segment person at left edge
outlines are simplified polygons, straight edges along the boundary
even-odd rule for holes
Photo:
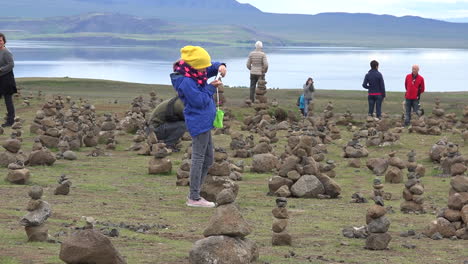
[[[17,93],[16,84],[13,71],[14,66],[14,62],[12,53],[5,47],[7,41],[5,35],[2,33],[0,33],[0,98],[4,97],[7,113],[6,122],[1,125],[3,127],[8,127],[13,125],[15,116],[15,110],[13,100],[13,94]]]

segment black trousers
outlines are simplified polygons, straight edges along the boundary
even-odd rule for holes
[[[376,111],[376,116],[377,118],[381,118],[381,108],[383,100],[383,99],[382,95],[368,95],[368,100],[369,108],[368,115],[373,115],[374,109],[375,107]]]
[[[6,123],[13,124],[15,116],[15,110],[13,102],[13,95],[11,94],[7,94],[9,95],[2,95],[4,98],[5,103],[7,112],[7,118]]]
[[[418,112],[419,108],[419,100],[417,99],[411,100],[413,99],[405,99],[405,120],[404,125],[407,126],[410,124],[411,118],[411,113],[412,111],[418,115],[419,116]]]
[[[159,140],[161,140],[169,146],[175,146],[186,131],[186,128],[185,121],[179,121],[175,122],[170,122],[164,123],[154,129],[156,135]]]
[[[253,103],[255,100],[255,93],[256,87],[258,80],[263,79],[264,79],[265,75],[259,75],[251,74],[250,77],[251,82],[250,83],[250,99]]]

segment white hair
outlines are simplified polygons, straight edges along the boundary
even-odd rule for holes
[[[263,43],[261,41],[257,41],[255,44],[255,46],[258,50],[259,49],[263,48]]]

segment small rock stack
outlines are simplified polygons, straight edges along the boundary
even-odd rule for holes
[[[391,235],[387,233],[390,226],[390,221],[385,217],[386,211],[383,200],[380,196],[375,198],[375,204],[367,210],[366,218],[367,228],[369,235],[366,240],[366,244],[365,248],[371,250],[383,250],[388,248],[388,245],[391,240]]]
[[[127,151],[138,151],[142,150],[147,143],[146,141],[147,139],[145,133],[143,129],[139,129],[135,134],[132,139],[133,143],[128,149],[127,147]]]
[[[62,174],[58,180],[59,185],[56,188],[54,192],[54,195],[68,195],[70,191],[70,186],[71,188],[72,183],[69,179],[65,174]]]
[[[276,199],[276,205],[277,207],[272,210],[272,213],[274,218],[272,226],[273,235],[272,238],[272,246],[291,246],[292,242],[292,238],[287,229],[289,216],[287,208],[286,209],[287,203],[287,199],[282,197]]]
[[[404,175],[403,171],[406,167],[405,162],[399,158],[395,156],[396,152],[394,151],[390,153],[389,152],[389,157],[388,162],[389,166],[385,175],[385,182],[390,183],[395,183],[393,184],[402,183],[403,181],[403,175]]]
[[[416,172],[408,172],[408,180],[406,184],[405,183],[405,188],[402,195],[405,201],[400,205],[400,210],[405,213],[424,213],[423,203],[424,201],[423,195],[424,191],[424,187],[420,180],[416,176]]]
[[[101,124],[98,141],[101,144],[109,144],[109,142],[111,142],[115,140],[117,125],[115,121],[110,113],[106,113],[108,114],[104,114],[104,120],[102,124]]]
[[[192,157],[188,157],[188,159],[183,160],[176,174],[177,177],[176,186],[189,186],[190,184],[190,172],[191,162],[190,158]]]
[[[238,132],[234,132],[232,133],[231,134],[231,140],[230,147],[234,152],[233,157],[242,158],[247,158],[252,156],[252,154],[250,150],[250,147],[244,139],[244,135]],[[251,135],[252,141],[250,142],[253,142],[253,135]]]
[[[448,207],[441,210],[438,215],[436,220],[430,223],[428,227],[424,230],[423,234],[433,239],[450,238],[455,238],[468,240],[468,176],[464,175],[459,175],[452,178],[450,183],[451,187],[449,192]]]
[[[444,156],[449,144],[448,139],[445,137],[444,137],[441,139],[432,146],[429,152],[429,156],[430,160],[434,163],[440,163],[442,158]]]
[[[460,121],[459,129],[460,127],[462,130],[461,134],[464,141],[466,144],[468,141],[468,105],[464,107],[463,113],[463,117]],[[1,135],[1,131],[0,133]]]
[[[153,154],[154,152],[153,158],[150,159],[149,164],[149,174],[162,174],[171,172],[172,168],[172,162],[171,160],[166,158],[171,152],[166,148],[166,144],[164,143],[158,143],[154,145]]]
[[[344,152],[343,157],[346,158],[350,158],[357,159],[361,158],[366,157],[370,154],[369,153],[365,146],[362,145],[359,141],[358,137],[353,137],[353,138],[343,149]]]
[[[336,140],[341,139],[340,129],[338,128],[334,122],[329,122],[328,125],[328,131],[329,129],[331,139]]]
[[[407,154],[408,158],[408,161],[406,166],[408,170],[409,173],[414,172],[416,177],[418,179],[425,176],[425,169],[423,165],[422,164],[418,164],[416,160],[416,154],[414,150],[412,150]]]
[[[55,163],[56,159],[55,155],[47,148],[42,146],[42,142],[41,144],[39,137],[34,139],[35,142],[33,146],[32,151],[28,157],[26,164],[30,166],[42,166],[44,165],[51,166]]]
[[[331,178],[335,178],[336,176],[336,172],[334,169],[336,168],[335,161],[331,160],[327,160],[325,164],[320,163],[319,166],[320,173],[324,174],[329,177]]]
[[[452,176],[463,175],[466,171],[467,170],[465,158],[459,153],[458,149],[458,145],[451,143],[449,143],[446,150],[446,156],[441,159],[441,163],[442,175],[440,176],[448,177]]]
[[[231,164],[227,160],[228,156],[225,150],[221,148],[216,148],[214,151],[214,161],[213,165],[209,168],[208,173],[200,191],[200,195],[204,198],[209,201],[215,202],[219,193],[227,188],[230,189],[237,195],[239,187],[238,184],[231,179]]]
[[[267,82],[263,79],[260,79],[257,84],[256,90],[255,91],[256,95],[255,98],[257,103],[262,104],[267,104],[268,102],[266,95],[267,91],[267,87],[266,86]]]
[[[270,140],[266,137],[261,137],[258,144],[256,144],[252,150],[252,151],[254,155],[259,154],[271,153],[273,149],[271,145],[270,144]]]
[[[25,168],[23,163],[22,161],[18,161],[15,163],[10,163],[8,166],[9,171],[5,180],[11,183],[16,184],[24,185],[25,184],[29,181],[30,175],[30,174],[29,170]]]
[[[27,209],[29,211],[20,221],[20,225],[25,226],[25,230],[28,237],[28,241],[33,242],[42,242],[47,241],[48,237],[48,230],[46,226],[45,227],[45,222],[52,213],[50,205],[46,201],[42,201],[41,198],[43,194],[43,189],[39,186],[33,186],[28,194],[31,198],[28,204]]]
[[[383,184],[381,179],[379,178],[375,178],[373,181],[373,197],[371,198],[381,197],[385,200],[391,200],[392,194],[384,191],[384,184]]]
[[[5,150],[5,152],[0,152],[0,166],[2,167],[6,167],[11,163],[15,163],[18,161],[24,162],[26,159],[26,157],[21,150],[21,142],[17,139],[13,137],[14,138],[7,139],[2,145],[2,146]]]
[[[353,113],[352,115],[351,111],[347,110],[347,111],[341,115],[336,123],[338,125],[345,126],[351,124],[355,123],[354,122],[353,117]]]
[[[196,241],[189,253],[189,263],[194,264],[210,264],[214,263],[221,264],[244,263],[253,263],[259,258],[259,252],[256,243],[246,238],[244,238],[252,232],[251,226],[245,221],[240,212],[238,207],[235,203],[236,194],[230,189],[225,189],[217,195],[216,200],[218,205],[203,234],[206,238]]]

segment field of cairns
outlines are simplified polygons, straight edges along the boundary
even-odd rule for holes
[[[15,97],[16,123],[0,132],[0,264],[36,264],[81,263],[108,264],[257,263],[261,264],[316,263],[378,264],[383,263],[468,264],[468,92],[423,93],[421,103],[425,113],[420,118],[414,114],[410,128],[402,126],[404,92],[389,92],[383,104],[384,117],[380,120],[367,116],[367,91],[316,90],[311,114],[306,118],[301,116],[296,104],[301,91],[292,89],[268,89],[268,83],[259,83],[255,104],[247,100],[250,89],[224,87],[221,94],[225,115],[224,128],[212,130],[215,149],[215,161],[202,188],[202,196],[218,204],[217,208],[192,208],[187,206],[191,148],[188,134],[181,139],[178,152],[173,152],[152,133],[145,133],[145,123],[154,106],[176,94],[171,86],[69,78],[21,78],[16,80],[21,93]]]

